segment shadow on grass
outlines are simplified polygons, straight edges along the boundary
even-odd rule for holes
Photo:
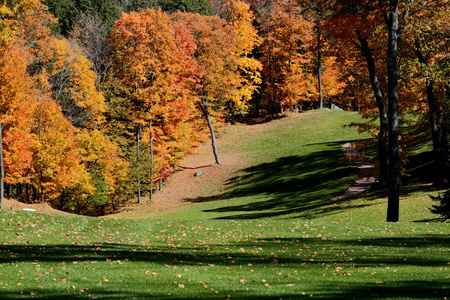
[[[242,284],[223,286],[221,293],[217,295],[204,290],[198,297],[204,299],[224,299],[224,293],[238,299],[299,299],[305,291],[320,299],[334,299],[401,298],[428,299],[438,297],[442,299],[447,296],[450,288],[450,281],[432,273],[421,274],[417,267],[423,267],[440,269],[448,267],[445,245],[450,245],[450,236],[419,235],[414,237],[377,237],[366,239],[343,238],[339,239],[305,238],[266,238],[234,243],[230,243],[224,248],[222,243],[201,247],[188,246],[175,248],[157,246],[150,249],[137,249],[128,244],[101,244],[81,245],[65,244],[49,246],[39,245],[0,245],[0,264],[38,263],[42,266],[45,262],[55,264],[76,262],[80,264],[98,262],[95,266],[100,269],[107,268],[118,260],[125,262],[124,271],[132,274],[137,265],[129,265],[134,261],[139,263],[139,269],[151,269],[160,273],[163,265],[169,268],[198,268],[205,272],[205,267],[210,268],[208,279],[215,278],[219,281],[224,277],[237,275],[225,273],[227,268],[252,268],[268,277],[272,269],[277,272],[290,273],[294,271],[301,277],[301,281],[295,281],[294,277],[271,282],[271,288],[262,295],[258,293],[246,292]],[[194,295],[179,296],[163,294],[175,285],[169,281],[161,280],[157,284],[165,287],[155,291],[154,283],[143,286],[138,281],[134,282],[136,289],[120,290],[118,286],[112,285],[103,288],[94,286],[89,289],[89,293],[100,299],[124,299],[123,297],[151,298],[150,293],[144,293],[144,290],[153,291],[158,299],[178,299],[193,298]],[[65,284],[61,288],[55,289],[49,286],[32,299],[60,299],[64,297],[72,299],[88,299],[87,295],[66,294]],[[25,298],[19,296],[17,290],[13,291],[7,289],[0,292],[0,299],[12,299]],[[400,271],[391,275],[381,275],[388,267]],[[248,251],[244,252],[233,250],[233,248],[262,249],[258,252]],[[381,274],[374,276],[368,275],[375,270]],[[291,284],[290,292],[286,291],[286,284]],[[71,278],[72,284],[81,278]],[[69,272],[63,271],[63,276],[68,277]],[[449,273],[441,272],[445,276]],[[364,275],[367,269],[369,274]]]
[[[346,142],[333,142],[326,145],[327,150],[319,151],[303,156],[296,155],[283,157],[268,163],[264,163],[241,170],[238,174],[227,182],[226,187],[228,191],[217,195],[184,199],[184,201],[199,203],[233,199],[242,200],[243,204],[229,205],[223,202],[224,206],[215,209],[205,210],[205,212],[216,213],[226,213],[228,216],[218,217],[222,219],[250,219],[288,215],[295,213],[301,213],[303,218],[314,218],[324,214],[329,214],[337,212],[345,208],[341,204],[348,201],[348,199],[330,200],[345,192],[353,183],[357,169],[353,163],[340,160],[343,156],[342,145]],[[301,146],[304,147],[313,147],[317,144]]]

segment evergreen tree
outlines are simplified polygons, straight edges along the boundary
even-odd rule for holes
[[[49,11],[58,19],[58,24],[54,25],[52,29],[53,33],[67,36],[72,27],[74,22],[80,14],[88,12],[93,13],[99,16],[101,20],[107,23],[109,28],[112,29],[114,22],[120,17],[120,12],[118,7],[114,0],[104,0],[100,1],[92,0],[45,0],[43,3],[48,6]]]

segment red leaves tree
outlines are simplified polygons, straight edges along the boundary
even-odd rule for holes
[[[231,116],[235,109],[242,99],[239,89],[241,82],[241,78],[238,70],[237,41],[235,33],[232,27],[216,16],[211,17],[178,12],[171,16],[173,21],[185,23],[193,34],[197,46],[194,57],[197,62],[204,70],[200,80],[201,84],[198,89],[198,95],[200,99],[197,104],[207,121],[210,132],[212,146],[216,164],[220,164],[219,156],[217,150],[215,138],[215,131],[220,127],[226,112]]]
[[[151,151],[150,158],[153,162],[150,167],[149,178],[145,181],[150,185],[149,189],[151,192],[153,182],[160,179],[166,179],[171,172],[173,166],[185,155],[191,152],[198,145],[199,139],[198,129],[199,125],[195,108],[196,94],[195,90],[198,86],[198,75],[200,70],[192,58],[195,48],[192,36],[186,26],[179,24],[173,25],[167,14],[162,12],[148,9],[139,13],[124,14],[117,23],[109,38],[114,57],[113,63],[116,77],[120,80],[122,91],[128,95],[131,105],[126,104],[127,99],[120,100],[130,109],[127,113],[139,137],[138,144],[139,149],[138,156],[142,156],[140,144],[141,140],[147,145],[147,151]]]
[[[399,215],[400,158],[399,131],[399,66],[398,62],[399,42],[406,25],[413,15],[442,1],[436,1],[429,4],[420,2],[410,1],[337,1],[330,3],[323,2],[333,10],[333,18],[335,22],[337,35],[341,40],[345,40],[358,46],[363,56],[366,60],[372,86],[379,110],[380,116],[379,150],[380,166],[380,183],[388,182],[389,191],[387,217],[388,221],[398,221]],[[384,64],[384,72],[380,73],[373,53],[374,46],[369,45],[371,40],[382,43],[382,49],[386,50],[380,61]],[[389,141],[388,145],[389,167],[387,163],[385,143],[387,132],[389,132]],[[387,85],[383,87],[382,82],[379,78],[379,74],[384,74]],[[386,96],[388,105],[386,110],[385,101]],[[388,176],[386,176],[386,170],[388,170]]]

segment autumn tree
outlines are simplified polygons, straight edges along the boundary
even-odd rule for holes
[[[180,25],[174,26],[168,16],[160,10],[148,9],[137,13],[124,14],[117,23],[109,38],[114,58],[113,63],[115,75],[118,79],[118,85],[114,88],[116,92],[112,94],[110,100],[113,107],[117,107],[117,103],[123,103],[121,109],[113,108],[117,114],[111,116],[112,120],[121,126],[126,127],[130,126],[137,134],[129,135],[124,141],[132,139],[128,144],[133,145],[138,135],[136,151],[142,154],[145,148],[147,153],[151,152],[150,161],[153,160],[146,181],[151,192],[153,182],[159,179],[166,179],[171,172],[173,165],[198,145],[196,130],[198,124],[194,107],[195,101],[193,91],[196,87],[198,79],[192,78],[196,64],[189,58],[195,47],[188,29]],[[138,171],[135,176],[140,176]]]
[[[31,153],[30,148],[33,142],[33,138],[31,134],[31,116],[34,108],[33,91],[33,79],[28,73],[29,65],[38,61],[44,62],[48,57],[48,53],[40,51],[45,41],[46,28],[44,23],[50,23],[54,20],[46,12],[45,8],[39,0],[21,0],[19,1],[5,1],[0,8],[0,66],[1,112],[0,131],[1,135],[0,168],[1,177],[0,184],[0,206],[2,205],[4,193],[4,182],[11,184],[26,182],[29,178],[26,173],[32,165]]]
[[[402,73],[417,74],[411,77],[407,89],[414,93],[413,99],[418,103],[423,102],[427,103],[429,125],[431,132],[433,147],[434,162],[436,171],[433,175],[435,184],[441,184],[450,180],[450,173],[448,141],[448,117],[446,115],[450,108],[447,101],[446,88],[450,76],[449,69],[449,59],[448,55],[449,43],[448,31],[449,23],[450,7],[448,1],[442,1],[431,9],[424,9],[417,12],[417,16],[411,19],[404,30],[405,48],[401,55],[407,59],[402,65]],[[412,89],[412,82],[416,82],[416,88]]]
[[[329,56],[324,59],[323,68],[323,75],[321,76],[323,84],[322,92],[324,100],[328,98],[331,103],[331,98],[335,97],[343,92],[346,85],[344,78],[343,80],[344,75],[338,61],[337,62],[337,57]]]
[[[197,46],[194,56],[197,63],[205,70],[200,80],[201,85],[198,90],[198,94],[201,100],[197,104],[204,116],[208,124],[210,131],[211,141],[216,164],[220,164],[219,156],[217,151],[215,133],[217,127],[221,125],[226,107],[230,113],[242,99],[239,90],[241,83],[241,78],[238,69],[237,42],[236,36],[233,27],[229,25],[223,20],[215,16],[210,17],[197,14],[190,14],[178,12],[171,15],[173,21],[186,24],[192,33]]]
[[[375,2],[368,1],[363,3],[351,2],[342,3],[336,2],[331,9],[333,13],[327,24],[327,29],[339,40],[343,49],[356,46],[365,61],[373,93],[378,111],[379,128],[378,139],[378,152],[379,172],[378,183],[380,188],[387,186],[388,180],[388,154],[387,150],[388,124],[388,118],[387,109],[385,103],[385,94],[383,90],[383,81],[379,79],[381,66],[378,65],[378,56],[385,57],[378,50],[374,56],[374,49],[383,48],[385,44],[378,44],[381,40],[376,38],[376,30],[382,26],[381,21],[372,16],[377,13],[377,7]],[[364,14],[358,13],[364,10]]]
[[[307,94],[309,86],[307,83],[307,71],[305,67],[311,60],[307,51],[307,46],[312,42],[312,23],[308,22],[302,15],[302,9],[295,3],[288,0],[270,2],[259,12],[259,16],[261,24],[259,30],[260,34],[263,38],[263,42],[259,50],[262,55],[260,59],[263,64],[263,94],[268,101],[271,115],[281,108],[290,108],[301,100],[300,97]],[[291,80],[295,76],[295,81]]]
[[[4,182],[11,184],[23,182],[27,182],[27,171],[32,165],[32,155],[30,149],[34,139],[31,135],[31,116],[33,111],[34,103],[32,88],[32,81],[27,72],[27,66],[31,58],[30,54],[26,49],[23,41],[15,39],[9,41],[6,45],[0,46],[0,138],[0,146],[1,150],[0,155],[0,208],[3,204],[4,190]]]
[[[3,45],[8,42],[23,30],[22,22],[25,17],[29,15],[42,8],[43,8],[41,0],[20,0],[14,1],[8,0],[3,3],[0,7],[0,44]]]
[[[238,98],[231,113],[244,113],[248,112],[248,108],[253,97],[262,82],[261,77],[262,63],[254,57],[254,52],[258,46],[263,42],[253,24],[255,17],[248,4],[242,1],[231,0],[222,3],[219,16],[227,20],[233,27],[236,35],[237,43],[238,69],[241,75],[241,84],[239,88],[240,99]]]
[[[126,192],[123,196],[123,184],[127,183],[129,174],[128,171],[129,166],[127,161],[120,157],[117,144],[108,139],[102,130],[95,129],[88,129],[84,128],[79,131],[76,138],[79,148],[80,158],[82,165],[73,183],[66,188],[59,199],[55,203],[57,206],[66,210],[88,215],[104,215],[112,212],[116,212],[120,204],[124,202],[123,197],[129,196]]]
[[[81,48],[82,52],[92,64],[92,69],[95,73],[97,78],[96,83],[97,87],[100,88],[101,84],[105,79],[106,74],[111,66],[111,60],[109,54],[109,46],[106,38],[110,32],[106,22],[102,21],[96,14],[86,12],[79,15],[74,24],[72,29],[69,33],[69,40],[73,40]]]
[[[420,3],[409,1],[390,1],[386,2],[378,1],[349,1],[345,2],[337,1],[332,4],[333,18],[340,27],[340,37],[346,37],[360,48],[361,52],[366,59],[374,93],[380,111],[380,132],[379,155],[381,160],[384,146],[382,142],[389,131],[388,155],[389,153],[388,182],[389,189],[387,221],[398,221],[399,211],[400,160],[399,137],[399,73],[398,60],[399,42],[406,25],[414,14],[436,4],[441,1],[429,3]],[[369,44],[369,40],[374,39],[375,35],[385,37],[383,39],[378,38],[377,41],[384,41],[385,49],[384,65],[387,84],[385,94],[381,89],[377,74],[377,69],[373,54],[373,48]],[[384,97],[387,97],[388,108],[386,109],[384,102]],[[386,165],[383,158],[383,165]]]
[[[62,190],[71,184],[78,174],[80,164],[79,151],[75,136],[75,130],[71,123],[65,118],[62,112],[61,106],[52,99],[51,94],[51,87],[47,80],[45,73],[41,73],[35,85],[37,102],[33,115],[33,132],[35,136],[35,141],[31,148],[33,155],[33,167],[30,171],[31,183],[32,191],[26,190],[25,198],[29,201],[38,201],[43,202],[52,200],[59,196]]]
[[[61,104],[64,114],[75,126],[82,127],[98,125],[104,121],[105,101],[102,93],[98,91],[96,84],[97,77],[95,72],[91,70],[93,64],[83,55],[82,51],[78,45],[65,39],[60,40],[54,40],[54,56],[50,66],[49,79],[52,89],[54,99]]]

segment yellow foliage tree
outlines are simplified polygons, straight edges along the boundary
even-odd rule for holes
[[[60,40],[54,39],[54,58],[52,64],[52,68],[49,74],[54,98],[61,104],[64,114],[72,123],[78,127],[90,127],[104,123],[104,118],[103,114],[106,109],[105,100],[103,94],[97,90],[96,83],[97,74],[91,70],[92,64],[84,55],[78,45],[65,39]]]

